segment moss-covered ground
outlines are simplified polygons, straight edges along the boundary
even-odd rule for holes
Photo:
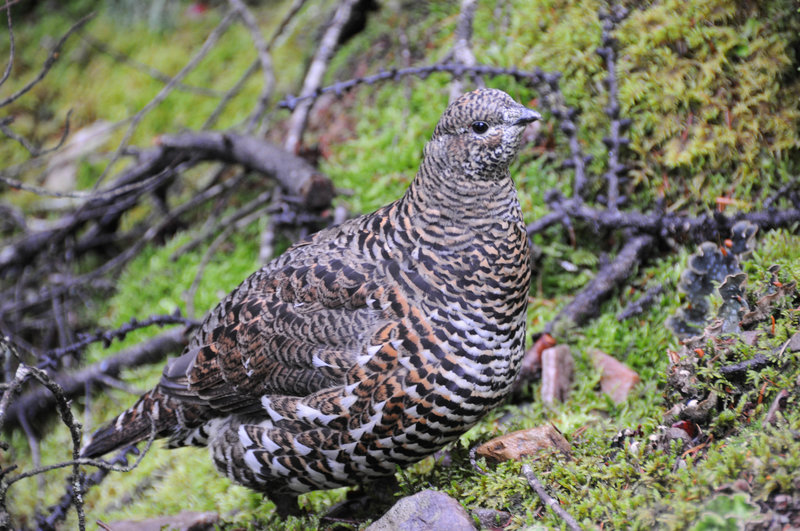
[[[670,355],[681,347],[664,322],[684,303],[676,288],[693,246],[652,257],[590,323],[555,339],[570,346],[577,365],[570,399],[551,408],[538,401],[539,383],[530,383],[521,402],[499,408],[449,449],[449,459],[428,459],[398,476],[401,495],[432,487],[451,494],[466,506],[503,509],[514,515],[509,529],[563,527],[524,482],[518,461],[498,465],[482,476],[470,466],[467,449],[496,435],[549,422],[563,432],[574,448],[572,458],[545,454],[529,462],[543,484],[583,526],[607,528],[734,529],[736,525],[772,517],[777,495],[788,495],[800,511],[800,353],[785,353],[779,365],[751,375],[702,429],[715,436],[694,448],[653,448],[648,443],[674,402],[667,384]],[[800,25],[796,2],[658,1],[636,10],[618,28],[620,96],[624,114],[634,119],[630,157],[634,168],[625,191],[634,207],[645,210],[657,198],[670,210],[756,209],[769,191],[799,175],[800,83],[797,54]],[[449,77],[435,74],[423,80],[409,78],[374,87],[364,87],[331,104],[322,124],[312,121],[306,142],[324,147],[321,167],[346,194],[339,198],[353,213],[367,212],[399,196],[413,176],[424,143],[447,100]],[[606,97],[601,82],[605,72],[596,53],[602,27],[595,14],[602,3],[514,0],[498,12],[494,2],[479,2],[473,47],[479,63],[563,72],[561,87],[569,104],[580,108],[580,138],[585,150],[596,157],[591,169],[603,171]],[[157,445],[131,473],[113,473],[86,496],[89,522],[144,518],[186,510],[219,512],[230,528],[306,529],[320,526],[319,518],[346,491],[316,492],[300,498],[310,516],[277,521],[270,502],[218,475],[204,449],[163,450]],[[142,108],[164,85],[136,69],[120,65],[74,36],[47,79],[11,109],[16,130],[54,143],[70,107],[75,131],[97,120],[120,121]],[[426,64],[443,58],[450,49],[459,3],[395,3],[373,14],[366,30],[341,46],[330,66],[329,81],[403,63],[403,41],[413,63]],[[149,247],[120,274],[115,296],[90,304],[100,326],[113,328],[131,319],[181,309],[207,246],[180,255],[178,251],[194,234],[181,230],[162,245]],[[529,308],[529,331],[539,331],[597,271],[603,254],[618,249],[620,234],[595,236],[588,227],[577,227],[577,247],[557,228],[535,237],[538,255]],[[96,40],[174,76],[220,19],[220,10],[190,18],[183,3],[162,27],[148,26],[144,20],[120,22],[110,2],[87,27]],[[553,121],[545,119],[537,143],[526,148],[512,169],[529,222],[548,212],[543,193],[554,188],[570,193],[571,173],[558,167],[567,146]],[[256,268],[261,220],[229,239],[207,265],[193,303],[202,314]],[[16,23],[17,58],[10,86],[19,86],[36,73],[52,40],[93,3],[71,2],[57,9],[42,9]],[[143,119],[130,142],[146,147],[160,134],[199,128],[217,104],[213,97],[177,91]],[[186,83],[225,91],[256,57],[245,27],[235,24]],[[315,33],[332,2],[310,4],[275,50],[279,95],[293,90],[312,51]],[[757,235],[755,252],[743,265],[753,287],[767,277],[767,266],[781,264],[780,282],[800,281],[800,236],[797,228]],[[34,509],[46,510],[64,491],[66,472],[51,472],[39,486],[34,478],[18,483],[9,490],[10,509],[19,526],[31,526]],[[597,347],[635,369],[642,380],[627,401],[617,405],[599,391],[600,376],[588,353]],[[798,298],[775,310],[775,326],[761,322],[764,340],[741,356],[771,351],[799,330]],[[121,390],[110,390],[92,399],[88,412],[81,398],[72,406],[89,432],[135,399]],[[228,106],[216,128],[232,127],[245,119],[261,89],[256,75]],[[55,421],[41,445],[45,464],[69,458],[69,432]],[[663,284],[665,292],[647,312],[619,323],[614,315],[654,284]],[[0,454],[0,466],[32,467],[25,435],[11,431],[12,451]],[[159,332],[144,329],[105,349],[95,345],[85,356],[90,363]],[[507,78],[487,80],[523,102],[536,105],[537,94]],[[124,372],[123,380],[144,390],[158,380],[160,366]],[[85,159],[76,186],[90,188],[104,167],[102,160]],[[253,8],[268,34],[286,3],[269,3]],[[0,140],[0,159],[5,167],[23,162],[27,155],[16,143]],[[767,410],[782,389],[790,393],[776,423],[766,422]],[[10,200],[22,207],[36,206],[36,196],[14,192]],[[199,186],[191,173],[182,180],[182,193],[189,194]],[[618,444],[615,435],[627,427],[638,433]],[[110,138],[107,149],[112,150],[125,133],[123,127]],[[238,201],[259,192],[249,183]],[[725,392],[726,386],[709,377],[708,386]],[[7,42],[1,40],[0,57],[6,56]],[[75,527],[74,512],[63,528]],[[288,115],[277,110],[276,123]]]

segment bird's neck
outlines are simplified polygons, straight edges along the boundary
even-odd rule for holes
[[[468,180],[455,169],[447,165],[438,164],[426,158],[423,162],[415,178],[401,200],[401,207],[406,215],[423,224],[436,224],[462,227],[466,230],[484,228],[486,224],[501,221],[516,223],[522,223],[522,216],[514,184],[507,169],[495,179]]]

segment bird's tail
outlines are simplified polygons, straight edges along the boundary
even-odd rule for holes
[[[88,445],[84,447],[81,453],[82,457],[91,458],[96,458],[122,447],[137,443],[153,436],[157,438],[169,435],[172,427],[176,425],[177,417],[175,408],[170,405],[170,400],[162,394],[156,388],[141,396],[133,406],[120,414],[113,420],[99,429],[92,435]]]

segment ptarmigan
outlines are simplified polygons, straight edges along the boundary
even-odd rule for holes
[[[95,434],[82,455],[91,458],[148,438],[153,430],[172,446],[207,445],[218,469],[237,482],[268,495],[283,514],[292,511],[299,493],[362,483],[395,473],[397,467],[421,460],[460,436],[506,396],[516,377],[524,350],[526,301],[531,275],[527,234],[509,167],[518,150],[525,126],[541,117],[500,90],[482,89],[462,95],[445,110],[424,150],[419,171],[402,198],[378,210],[316,233],[254,273],[211,311],[180,357],[169,361],[157,386]]]

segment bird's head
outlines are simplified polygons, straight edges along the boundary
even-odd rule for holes
[[[516,102],[505,92],[495,89],[480,89],[462,95],[448,106],[436,126],[431,140],[425,148],[425,156],[436,166],[443,165],[465,177],[480,180],[498,179],[505,176],[508,167],[516,155],[519,148],[522,132],[528,124],[541,118],[540,114]]]

